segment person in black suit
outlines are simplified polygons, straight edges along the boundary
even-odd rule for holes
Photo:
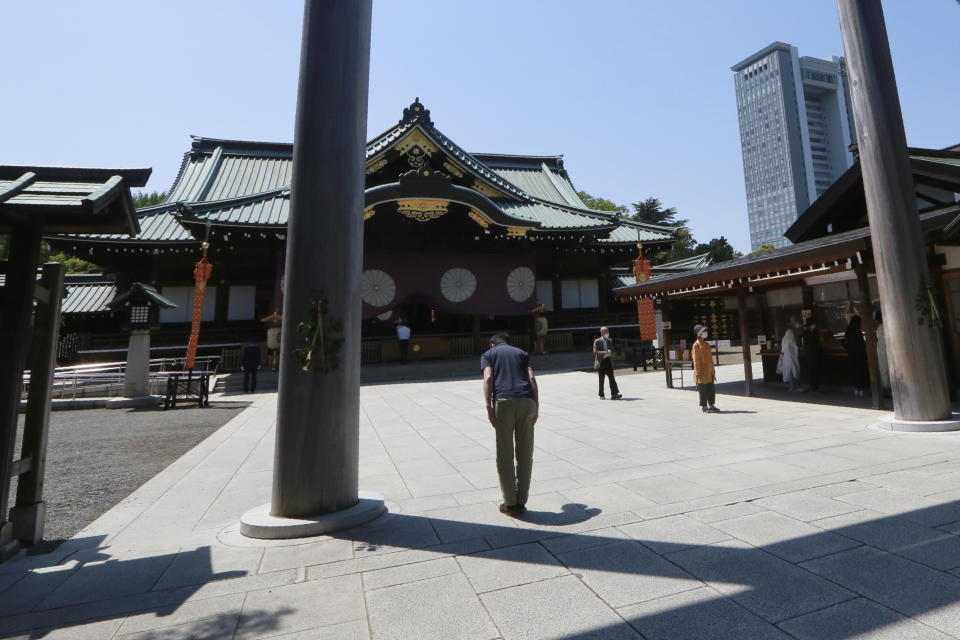
[[[255,393],[257,378],[257,372],[261,366],[261,351],[253,339],[247,341],[242,353],[241,367],[243,371],[243,389],[244,393]]]
[[[605,399],[604,390],[604,377],[608,378],[610,389],[612,399],[616,400],[622,397],[619,391],[614,375],[613,358],[613,344],[607,327],[601,327],[601,336],[594,341],[593,350],[595,358],[594,368],[598,371],[599,377],[599,395],[600,399]]]
[[[819,391],[820,373],[823,349],[814,316],[806,318],[805,327],[802,335],[801,358],[801,378],[806,380],[809,390],[813,392]]]

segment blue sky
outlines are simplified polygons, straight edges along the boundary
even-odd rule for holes
[[[695,236],[703,241],[722,234],[741,250],[749,246],[731,64],[777,39],[799,46],[801,56],[843,55],[834,0],[695,0],[557,0],[413,1],[375,0],[370,81],[369,131],[372,135],[392,125],[416,95],[425,103],[438,127],[469,151],[563,155],[576,187],[626,204],[654,195],[689,219]],[[173,180],[191,134],[229,138],[288,141],[292,138],[302,3],[295,1],[214,0],[0,2],[4,25],[0,54],[6,63],[0,98],[0,163],[153,167],[149,190],[165,190]],[[960,142],[957,34],[960,30],[960,7],[955,0],[887,0],[884,4],[909,144],[939,148]]]

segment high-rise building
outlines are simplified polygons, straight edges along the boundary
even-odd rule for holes
[[[780,42],[775,42],[733,66],[740,130],[751,243],[753,250],[766,243],[779,247],[789,243],[783,234],[793,221],[854,162],[848,146],[856,140],[844,58],[821,59],[799,56],[796,47]]]

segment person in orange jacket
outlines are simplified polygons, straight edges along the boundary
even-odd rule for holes
[[[692,356],[694,372],[694,380],[698,388],[701,408],[704,413],[715,413],[719,411],[715,405],[715,376],[712,347],[706,340],[708,336],[707,329],[701,325],[696,325],[694,329],[696,340],[692,348]]]

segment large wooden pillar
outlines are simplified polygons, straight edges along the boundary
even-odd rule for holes
[[[29,462],[29,470],[19,476],[16,498],[16,505],[9,513],[14,526],[14,536],[24,543],[32,545],[40,542],[43,537],[46,507],[43,497],[51,396],[55,373],[65,269],[64,265],[56,263],[43,265],[41,282],[45,296],[37,304],[31,352],[30,383],[20,459]]]
[[[22,380],[30,340],[24,338],[31,335],[32,312],[36,285],[36,269],[39,259],[41,229],[36,225],[23,224],[14,226],[9,236],[9,249],[5,285],[0,290],[0,370],[0,562],[5,559],[6,550],[14,549],[12,522],[8,521],[9,490],[13,469],[13,462]]]
[[[739,287],[737,290],[738,314],[739,318],[739,328],[741,336],[743,361],[745,380],[745,396],[753,396],[753,381],[752,360],[749,330],[749,325],[747,316],[746,291],[744,287]]]
[[[903,421],[936,421],[949,419],[951,412],[943,355],[937,330],[928,323],[920,323],[931,314],[916,311],[918,303],[923,307],[931,301],[928,273],[894,72],[880,0],[837,0],[848,71],[850,87],[879,291],[884,313],[885,335],[896,419]]]
[[[882,387],[880,373],[877,335],[869,289],[869,282],[866,267],[858,264],[856,271],[860,293],[860,314],[862,321],[862,326],[865,336],[869,377],[871,388],[873,408],[878,409],[882,407]]]
[[[288,222],[274,477],[270,514],[290,518],[328,514],[352,507],[358,502],[358,455],[361,309],[360,284],[363,244],[364,161],[366,132],[371,15],[371,0],[306,0],[294,143],[290,216]],[[324,300],[327,307],[318,340],[314,341],[313,366],[305,372],[293,350],[308,346],[297,328],[300,323],[315,323],[312,299]],[[339,352],[327,358],[325,372],[317,364],[322,346],[340,342]]]

